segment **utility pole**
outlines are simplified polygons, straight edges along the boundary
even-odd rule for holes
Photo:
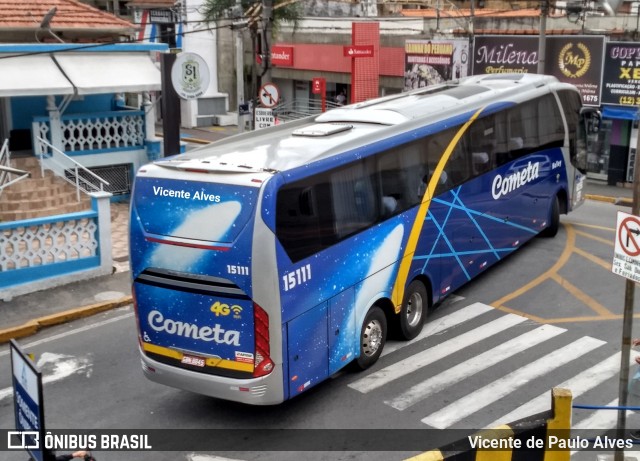
[[[240,115],[241,110],[240,106],[246,103],[244,89],[244,51],[243,32],[243,28],[246,27],[246,22],[237,24],[236,40],[236,44],[235,48],[236,52],[236,96],[238,111],[238,132],[243,132],[245,127],[245,115]]]
[[[619,380],[619,392],[618,405],[621,407],[626,407],[628,402],[628,387],[630,355],[634,307],[635,282],[629,279],[625,280],[625,298],[623,316],[622,341],[621,352],[621,362]],[[639,155],[636,154],[634,161],[633,182],[633,198],[631,214],[637,217],[640,213],[640,176]],[[619,410],[617,422],[617,439],[626,439],[626,410]],[[623,461],[624,457],[624,449],[616,449],[614,461]],[[636,152],[640,152],[640,136],[637,136],[637,143]]]
[[[537,74],[545,74],[545,61],[546,39],[546,25],[548,12],[549,0],[541,0],[540,28],[539,38],[538,57]]]
[[[469,30],[471,41],[471,45],[473,50],[473,43],[475,31],[474,27],[475,5],[475,0],[471,0],[470,3],[470,19]]]
[[[262,45],[263,63],[262,84],[271,82],[271,47],[270,43],[272,38],[272,24],[273,4],[273,0],[262,0],[262,11],[263,33]]]

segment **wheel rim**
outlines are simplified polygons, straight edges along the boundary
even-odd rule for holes
[[[367,356],[371,356],[375,354],[381,346],[382,342],[383,335],[383,331],[381,323],[377,320],[372,320],[367,324],[365,329],[363,333],[363,338],[362,345],[363,353]]]
[[[408,300],[406,312],[406,318],[407,324],[411,327],[415,327],[419,322],[421,320],[423,308],[423,301],[422,296],[418,292],[412,293]]]

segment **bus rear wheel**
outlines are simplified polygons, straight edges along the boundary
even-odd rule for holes
[[[369,311],[366,316],[361,329],[360,340],[360,355],[356,361],[356,365],[360,370],[364,370],[368,368],[376,362],[380,356],[385,345],[387,332],[387,323],[385,315],[381,308],[377,306],[373,306]]]
[[[560,205],[558,196],[557,195],[552,199],[551,206],[549,217],[549,223],[548,227],[543,230],[540,235],[546,238],[551,238],[555,237],[558,232],[560,224]]]
[[[424,284],[418,280],[414,280],[409,285],[405,294],[404,301],[401,309],[399,321],[401,339],[410,340],[415,338],[422,330],[424,323],[424,316],[429,304],[427,291]]]

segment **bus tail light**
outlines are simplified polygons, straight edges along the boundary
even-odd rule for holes
[[[255,353],[253,377],[259,377],[267,375],[273,370],[274,366],[270,356],[269,318],[267,313],[258,305],[255,303],[253,304],[254,310],[255,347]]]

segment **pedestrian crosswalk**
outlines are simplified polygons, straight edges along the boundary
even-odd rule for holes
[[[383,359],[371,371],[349,383],[350,388],[362,394],[379,395],[384,404],[395,410],[410,413],[427,426],[440,429],[451,428],[481,429],[515,421],[550,409],[552,387],[570,388],[575,402],[582,397],[599,398],[598,402],[584,401],[580,402],[598,405],[615,404],[610,400],[617,395],[621,354],[605,341],[588,336],[578,336],[564,328],[536,323],[522,316],[500,312],[485,304],[475,303],[458,309],[426,324],[422,333],[412,342],[389,342],[382,357],[392,354],[405,357],[399,360]],[[583,429],[608,429],[616,427],[616,411],[575,410],[573,427]],[[423,347],[411,347],[424,339]]]

